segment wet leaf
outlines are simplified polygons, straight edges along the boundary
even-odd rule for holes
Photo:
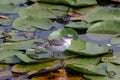
[[[113,37],[111,40],[111,43],[114,44],[120,44],[120,36],[115,36],[117,37]]]
[[[115,64],[120,64],[120,60],[119,57],[115,56],[111,56],[113,57],[103,57],[102,60],[104,62],[109,62]]]
[[[46,62],[37,64],[32,65],[34,64],[17,64],[12,67],[12,71],[15,72],[19,73],[23,73],[35,70],[38,70],[36,71],[49,67],[51,67],[59,63],[59,61],[48,61],[50,62]]]
[[[11,4],[0,4],[0,13],[7,13],[12,14],[13,13],[17,13],[17,8],[16,8]],[[5,0],[3,0],[3,1],[4,1]],[[9,1],[8,0],[8,2],[9,2]]]
[[[107,53],[108,51],[109,53],[110,47],[106,46],[107,45],[93,43],[84,41],[79,39],[76,40],[72,41],[72,43],[68,49],[67,50],[74,52],[81,55],[88,56],[93,56]],[[91,46],[92,46],[92,47],[91,48]]]
[[[16,4],[25,3],[27,1],[25,0],[0,0],[0,4],[13,4],[11,3]]]
[[[10,31],[5,33],[6,39],[5,37],[6,41],[21,41],[28,40],[34,38],[34,33],[27,32],[23,32],[16,30],[12,30]]]
[[[37,19],[41,18],[56,18],[56,15],[47,8],[45,7],[41,7],[43,6],[39,5],[39,3],[37,3],[30,6],[26,7],[24,7],[20,8],[19,13],[20,16],[23,17],[30,16],[34,18],[39,18]],[[45,19],[43,19],[43,20],[44,20]]]
[[[109,7],[111,8],[105,7],[97,9],[96,9],[92,11],[91,11],[85,16],[85,20],[89,22],[94,22],[102,20],[120,20],[120,16],[119,13],[120,15],[120,10],[115,8],[113,8]]]
[[[85,64],[95,65],[99,63],[100,59],[100,57],[90,57],[92,58],[86,57],[82,57],[78,56],[80,57],[75,57],[65,60],[66,65],[69,64],[74,64],[87,65]]]
[[[42,39],[33,39],[24,41],[16,42],[7,42],[0,44],[0,47],[6,49],[20,50],[32,49],[30,48],[34,47],[33,42],[39,41],[37,42],[40,42],[44,40]]]
[[[19,30],[32,32],[36,30],[36,28],[46,30],[50,29],[52,27],[52,23],[49,19],[45,18],[47,19],[40,18],[26,17],[22,18],[21,16],[20,18],[18,18],[13,22],[13,26],[14,28]],[[36,13],[36,15],[37,15],[37,14]]]
[[[5,64],[0,64],[0,71],[5,70],[9,68],[9,65]]]
[[[49,35],[48,39],[52,39],[62,37],[66,35],[67,34],[71,34],[76,38],[78,38],[78,33],[74,30],[70,28],[67,28],[63,29],[59,29],[55,31],[54,31]]]
[[[0,25],[8,26],[11,25],[13,20],[11,19],[1,19],[0,17]]]
[[[90,25],[85,22],[72,22],[64,26],[67,27],[77,29],[88,29],[88,28]]]
[[[119,71],[120,66],[119,65],[115,65],[108,63],[103,63],[103,65],[107,65],[107,68],[108,76],[100,76],[88,75],[84,75],[85,78],[92,80],[118,80],[120,77],[120,69]]]
[[[54,3],[65,4],[75,6],[84,6],[93,5],[97,4],[95,0],[86,0],[88,1],[80,0],[57,0],[59,1],[54,0],[48,1],[50,0],[39,0],[39,2],[41,2]]]
[[[92,25],[87,31],[87,33],[94,33],[107,34],[119,34],[120,32],[119,30],[120,26],[119,28],[120,22],[120,21],[112,20],[107,20],[105,21],[99,22]],[[108,26],[109,26],[109,27],[108,28]]]
[[[106,71],[107,67],[104,65],[96,65],[98,66],[94,65],[88,64],[83,65],[78,63],[75,64],[74,62],[73,64],[71,63],[66,65],[68,66],[66,67],[68,67],[76,71],[87,74],[96,75],[107,75]]]

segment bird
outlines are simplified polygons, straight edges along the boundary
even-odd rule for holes
[[[74,38],[72,34],[68,34],[65,36],[60,38],[56,38],[51,40],[49,40],[42,42],[34,42],[34,45],[35,43],[38,47],[42,48],[40,47],[43,46],[49,51],[53,53],[53,57],[54,55],[54,53],[58,53],[59,54],[63,52],[70,46],[72,41]]]

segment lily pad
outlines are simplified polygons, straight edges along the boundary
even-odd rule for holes
[[[97,9],[96,9],[92,11],[90,11],[87,15],[86,13],[85,20],[88,22],[94,22],[102,20],[120,20],[120,16],[119,13],[120,15],[120,10],[115,8],[113,8],[109,7],[111,8],[105,7]]]
[[[63,29],[59,29],[55,31],[54,31],[49,35],[48,39],[52,39],[62,37],[68,34],[71,34],[75,37],[73,38],[78,38],[78,33],[74,30],[70,28],[67,28]]]
[[[88,29],[90,25],[85,22],[72,22],[64,26],[67,27],[77,29]]]
[[[16,30],[12,30],[10,31],[5,33],[6,39],[5,37],[6,41],[22,41],[32,39],[34,38],[34,33],[28,32],[23,32]]]
[[[25,0],[0,0],[0,4],[16,4],[25,3],[27,1]]]
[[[72,41],[72,45],[71,43],[70,47],[66,50],[74,52],[81,55],[88,56],[94,56],[104,54],[109,52],[110,48],[111,47],[105,46],[107,45],[93,43],[84,41],[79,39]],[[91,48],[91,46],[92,46],[92,47]]]
[[[108,68],[104,65],[96,65],[98,66],[94,65],[86,64],[87,65],[82,65],[78,63],[79,64],[75,64],[69,63],[71,64],[67,64],[67,68],[68,67],[76,71],[87,74],[96,75],[107,75],[106,71],[107,69]]]
[[[19,11],[19,15],[22,17],[30,16],[35,18],[56,18],[56,15],[52,13],[54,12],[51,12],[48,8],[40,6],[40,5],[41,4],[37,3],[30,6],[26,7],[24,7],[20,8]],[[41,19],[43,20],[45,19]]]
[[[8,26],[11,25],[13,20],[9,18],[7,19],[1,19],[0,17],[0,25]]]
[[[117,36],[113,38],[111,40],[112,45],[113,44],[120,44],[120,36]]]
[[[0,71],[5,70],[9,68],[9,65],[5,64],[0,64]]]
[[[17,13],[18,12],[17,8],[13,7],[15,6],[11,4],[0,4],[0,13],[10,13],[8,14]],[[8,2],[9,2],[9,1],[8,0]]]
[[[107,20],[105,21],[99,22],[92,25],[87,31],[87,33],[94,33],[107,34],[119,34],[120,33],[119,28],[120,30],[119,24],[120,26],[120,21],[114,20]],[[109,27],[108,28],[108,26],[109,26]]]
[[[51,28],[52,27],[52,23],[49,19],[45,18],[47,19],[39,18],[27,17],[21,18],[22,17],[18,18],[13,22],[13,26],[14,28],[19,30],[32,32],[36,30],[36,28],[47,30]],[[36,13],[36,15],[37,15],[37,14]]]
[[[39,42],[43,41],[43,39],[31,39],[33,40],[29,40],[17,42],[8,42],[0,44],[0,47],[6,49],[18,50],[22,50],[31,49],[33,46],[34,48],[33,43],[34,42],[38,41]]]
[[[32,65],[34,64],[17,64],[12,67],[12,71],[15,72],[20,73],[24,73],[36,70],[40,70],[48,67],[51,67],[59,63],[59,61],[50,61],[48,62],[37,64]]]
[[[119,71],[120,66],[119,65],[115,65],[108,63],[102,63],[102,64],[107,66],[107,68],[108,76],[100,76],[88,75],[84,75],[85,78],[92,80],[118,80],[120,77],[120,69]]]
[[[86,0],[88,1],[80,0],[57,0],[59,1],[54,0],[48,1],[50,0],[39,0],[39,2],[43,2],[52,3],[56,3],[61,4],[59,3],[64,4],[65,4],[73,6],[84,6],[93,5],[97,4],[96,0]]]

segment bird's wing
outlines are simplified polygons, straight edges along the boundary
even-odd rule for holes
[[[49,44],[52,45],[56,45],[57,46],[61,45],[65,42],[63,38],[55,38],[57,39],[49,40]]]

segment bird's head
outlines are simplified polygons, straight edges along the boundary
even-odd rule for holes
[[[75,37],[71,34],[67,34],[64,38],[72,41],[74,38]]]

